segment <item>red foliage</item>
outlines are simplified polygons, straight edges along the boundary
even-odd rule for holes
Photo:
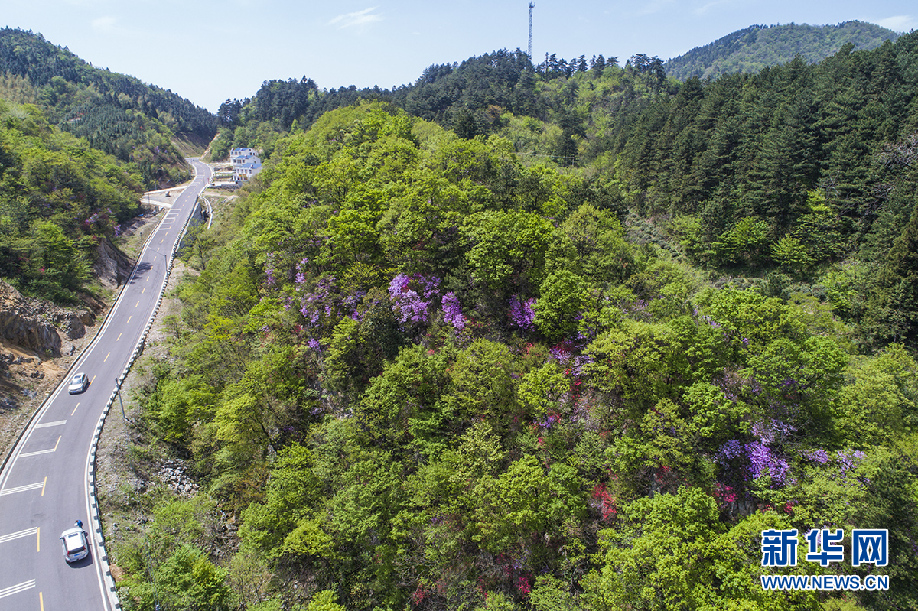
[[[419,606],[423,601],[425,597],[425,591],[422,585],[419,583],[417,588],[415,592],[414,592],[412,596],[412,600],[415,606]]]
[[[604,483],[598,483],[594,488],[591,495],[596,501],[601,511],[603,520],[609,520],[613,515],[617,514],[617,503],[615,498],[611,496]]]

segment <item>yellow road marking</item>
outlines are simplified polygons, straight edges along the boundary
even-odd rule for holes
[[[47,481],[47,476],[45,476],[42,486],[42,490],[41,495],[43,498],[45,491],[45,489]]]
[[[145,292],[145,286],[142,290],[142,294],[146,293]]]
[[[104,364],[107,360],[107,359],[110,355],[110,353],[108,353],[103,361]]]
[[[127,318],[127,323],[129,323],[132,317],[133,316],[129,316],[128,320]]]
[[[91,381],[91,385],[93,383],[96,378],[96,375],[94,375]]]
[[[61,436],[59,436],[54,448],[54,452],[57,449],[61,438]]]
[[[40,599],[40,611],[44,611],[44,607],[43,600],[42,592],[39,593]]]
[[[119,341],[121,336],[122,336],[122,333],[119,333],[119,335],[117,339],[115,340],[118,341]]]
[[[135,304],[135,308],[139,306],[139,301]]]
[[[78,402],[75,407],[72,413],[71,412],[71,416],[74,415],[75,412],[78,407],[79,407],[80,403]]]

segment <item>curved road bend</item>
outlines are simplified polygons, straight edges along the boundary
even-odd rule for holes
[[[110,321],[93,347],[78,360],[70,372],[85,371],[92,382],[83,394],[68,395],[66,381],[30,424],[0,475],[0,610],[34,611],[55,611],[67,609],[111,610],[98,558],[100,534],[93,531],[89,510],[87,464],[93,435],[102,412],[154,308],[165,279],[167,262],[180,232],[198,197],[210,180],[210,167],[196,159],[191,160],[196,172],[194,181],[175,200],[143,252],[121,300],[110,314]],[[59,537],[62,531],[72,526],[77,519],[82,520],[93,544],[89,557],[70,566],[64,561]]]

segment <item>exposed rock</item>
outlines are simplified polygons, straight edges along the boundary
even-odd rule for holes
[[[118,287],[127,281],[133,268],[133,263],[130,258],[112,245],[106,238],[99,242],[96,252],[96,260],[93,266],[95,274],[103,284],[113,287]]]
[[[10,411],[14,410],[18,408],[16,401],[11,397],[0,397],[0,412],[6,411]]]
[[[182,496],[193,496],[198,490],[198,485],[186,472],[186,467],[182,462],[175,460],[166,460],[159,471],[159,477],[173,492]]]
[[[69,340],[75,340],[83,337],[86,333],[86,327],[95,325],[95,315],[91,311],[84,309],[68,309],[37,299],[26,299],[13,287],[4,281],[0,281],[0,340],[5,340],[19,347],[41,354],[61,356],[62,334]]]
[[[61,345],[61,337],[51,318],[42,312],[37,300],[26,300],[14,287],[0,280],[0,338],[27,349],[59,356]]]

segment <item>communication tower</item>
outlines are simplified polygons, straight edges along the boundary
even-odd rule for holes
[[[529,4],[529,35],[528,54],[531,61],[532,58],[532,14],[535,4],[531,2]]]

